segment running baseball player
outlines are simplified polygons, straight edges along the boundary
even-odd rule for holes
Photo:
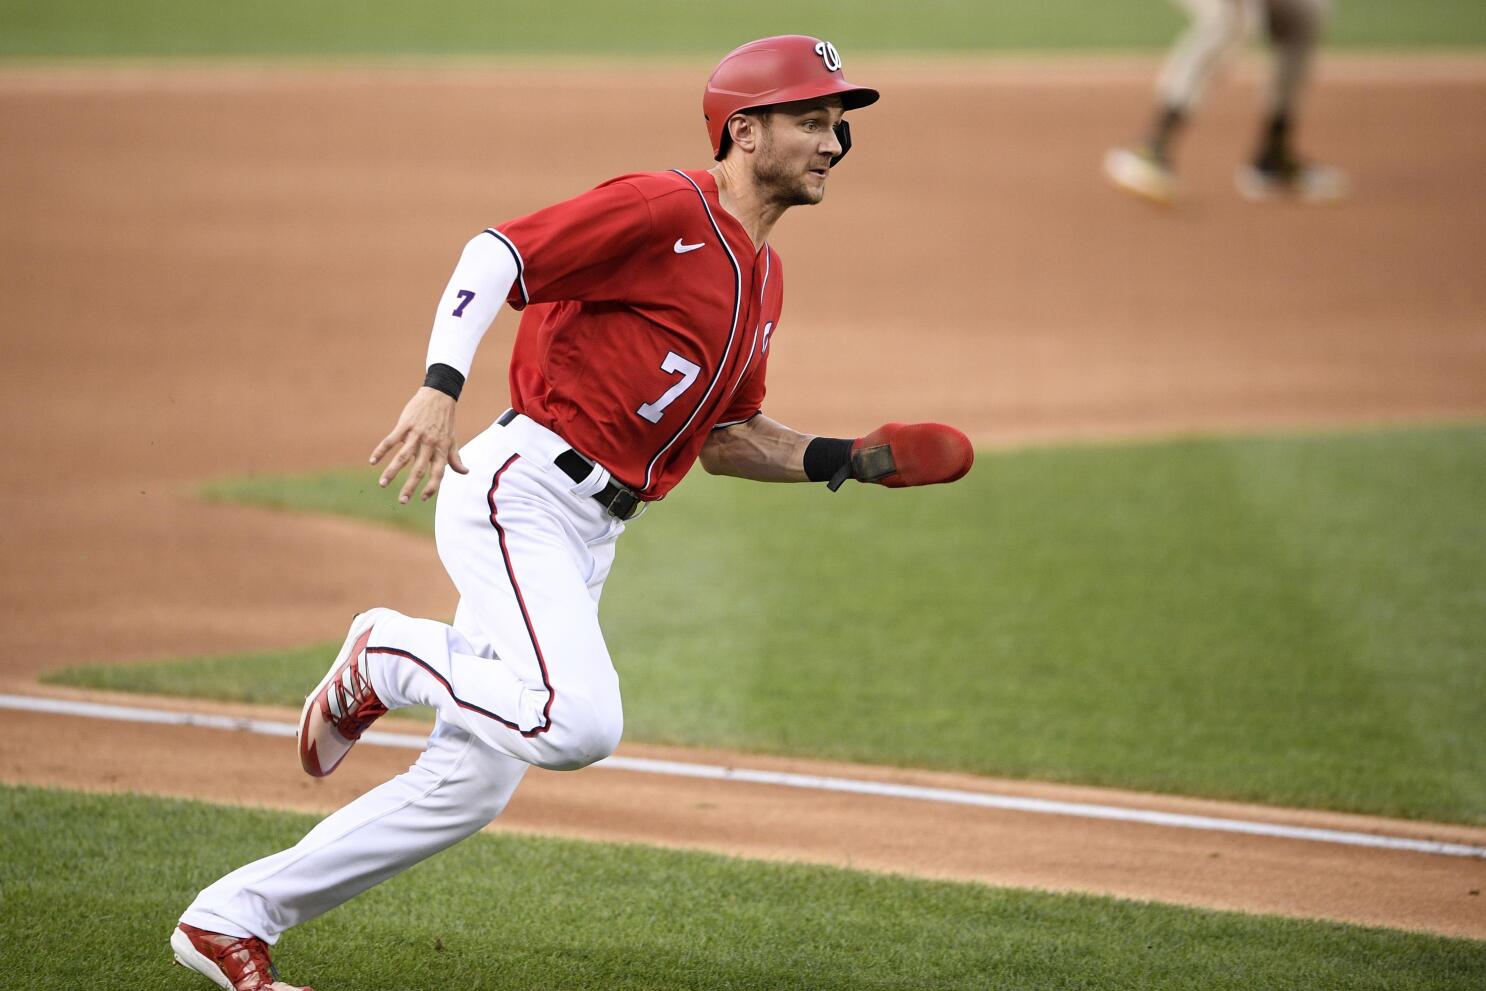
[[[1236,184],[1243,197],[1255,201],[1290,199],[1314,203],[1341,200],[1347,193],[1346,177],[1336,169],[1306,162],[1295,155],[1292,139],[1296,110],[1308,81],[1311,62],[1331,0],[1177,0],[1190,15],[1190,24],[1167,55],[1157,83],[1158,110],[1148,135],[1137,147],[1111,149],[1104,158],[1104,173],[1117,188],[1163,205],[1175,202],[1180,191],[1172,164],[1174,143],[1198,105],[1211,78],[1228,54],[1238,47],[1256,21],[1262,18],[1274,59],[1266,116],[1253,158],[1236,172]]]
[[[294,847],[234,871],[199,893],[170,939],[176,961],[235,991],[293,991],[273,973],[269,949],[287,929],[323,913],[482,828],[502,811],[529,766],[577,770],[612,753],[623,728],[619,682],[598,623],[598,604],[624,524],[670,491],[698,459],[708,472],[766,481],[867,482],[896,487],[952,482],[971,468],[973,452],[964,434],[946,425],[889,423],[857,439],[815,437],[763,416],[766,370],[784,299],[782,262],[767,240],[787,208],[821,202],[832,171],[852,146],[844,113],[876,103],[878,92],[846,81],[835,46],[810,36],[783,36],[752,42],[728,54],[709,77],[702,102],[716,166],[620,176],[576,197],[480,233],[467,244],[435,312],[424,381],[370,457],[386,486],[407,469],[399,500],[437,495],[436,536],[439,555],[461,596],[452,625],[376,607],[357,616],[324,679],[306,700],[297,737],[301,763],[312,776],[331,774],[371,723],[388,710],[421,703],[436,709],[437,723],[416,765],[324,819]],[[461,449],[455,444],[455,408],[478,343],[503,303],[523,312],[509,368],[512,409]]]

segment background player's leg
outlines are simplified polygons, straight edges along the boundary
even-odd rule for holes
[[[1294,193],[1309,199],[1333,199],[1344,195],[1344,179],[1334,170],[1307,165],[1294,152],[1293,135],[1296,113],[1308,82],[1313,58],[1329,8],[1328,0],[1265,0],[1266,33],[1273,51],[1273,71],[1267,96],[1266,113],[1250,167],[1240,170],[1239,189],[1252,198],[1263,199],[1271,195]]]
[[[622,726],[618,681],[598,624],[598,597],[613,558],[614,541],[623,527],[545,458],[515,452],[510,435],[497,425],[473,441],[461,452],[471,474],[447,473],[439,499],[436,531],[441,559],[462,595],[457,628],[433,621],[396,616],[377,622],[368,645],[369,672],[383,702],[389,706],[417,703],[434,705],[499,751],[527,762],[554,769],[579,768],[612,752]]]
[[[1172,201],[1177,193],[1172,163],[1173,144],[1206,90],[1212,75],[1226,54],[1242,40],[1246,32],[1252,0],[1174,0],[1189,13],[1189,25],[1172,46],[1164,62],[1157,83],[1157,104],[1155,117],[1145,138],[1134,148],[1115,148],[1105,155],[1104,169],[1107,176],[1120,189],[1164,204]]]
[[[238,869],[202,891],[181,919],[188,924],[234,936],[256,936],[272,945],[284,930],[319,915],[479,830],[502,811],[529,765],[492,750],[462,727],[441,720],[420,759],[407,771],[362,796],[316,825],[296,846]]]
[[[1267,33],[1274,52],[1274,69],[1271,79],[1265,125],[1253,163],[1260,168],[1277,167],[1291,157],[1290,129],[1300,96],[1307,81],[1313,53],[1319,36],[1322,13],[1316,0],[1268,0],[1266,12]]]
[[[1157,115],[1145,146],[1162,161],[1169,161],[1172,141],[1205,94],[1212,77],[1225,56],[1243,40],[1250,16],[1250,0],[1178,0],[1190,16],[1189,24],[1168,53],[1157,81]]]

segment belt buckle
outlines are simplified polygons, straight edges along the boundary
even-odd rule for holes
[[[628,521],[637,517],[643,513],[647,504],[628,488],[616,485],[617,490],[613,497],[605,503],[605,509],[612,515],[622,521]]]

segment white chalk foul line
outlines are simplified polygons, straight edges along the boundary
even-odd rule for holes
[[[629,757],[612,756],[592,766],[625,771],[934,802],[1011,811],[1233,833],[1470,858],[1486,858],[1486,847],[1366,833],[1191,815],[1089,803],[1057,801],[973,791]],[[254,719],[0,694],[0,708],[82,717],[249,732],[269,736],[294,737],[295,724]],[[361,739],[362,744],[416,750],[424,748],[426,736],[369,730]]]

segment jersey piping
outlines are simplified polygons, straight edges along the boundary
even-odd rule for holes
[[[756,321],[753,342],[750,347],[749,354],[729,395],[729,404],[736,394],[748,372],[754,356],[758,353],[759,333],[759,325]],[[764,302],[766,295],[768,282],[771,271],[771,255],[766,246],[765,253],[765,270],[759,293],[759,314],[763,314],[765,310]]]
[[[742,424],[748,422],[761,415],[760,411],[743,418],[735,420],[718,422],[713,427],[714,430],[722,429]]]
[[[647,465],[641,490],[649,489],[656,464],[687,431],[705,406],[722,379],[736,338],[741,308],[741,296],[742,282],[740,265],[713,214],[702,190],[692,178],[678,168],[670,170],[680,176],[696,191],[712,228],[727,254],[735,274],[735,296],[732,322],[726,347],[716,370],[706,390],[692,413],[681,426],[651,459]]]
[[[517,271],[516,283],[520,290],[523,306],[529,305],[529,296],[524,279],[524,263],[519,251],[511,240],[494,228],[488,228],[483,232],[493,236],[508,248],[515,260]]]

